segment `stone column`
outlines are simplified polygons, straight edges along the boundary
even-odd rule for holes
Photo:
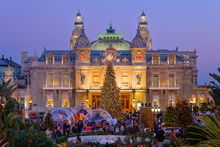
[[[73,96],[73,91],[71,90],[69,90],[69,107],[74,107],[75,103],[74,94]]]
[[[47,107],[47,99],[45,90],[43,90],[43,92],[42,105],[43,107]],[[39,104],[38,103],[38,105],[39,105]]]
[[[58,102],[57,106],[60,107],[62,107],[62,102],[63,104],[62,97],[62,91],[60,89],[58,92],[57,102]]]

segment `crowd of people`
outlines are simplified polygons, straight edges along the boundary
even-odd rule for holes
[[[114,123],[109,123],[109,122],[105,120],[101,121],[87,122],[85,122],[82,120],[78,122],[77,121],[73,127],[72,125],[72,132],[75,133],[89,133],[104,132],[110,134],[117,134],[124,135],[130,133],[136,132],[139,130],[144,129],[144,125],[141,124],[139,120],[140,120],[139,117],[140,113],[138,112],[135,112],[131,113],[125,113],[124,116],[125,116],[122,120],[113,122]]]
[[[80,141],[80,135],[95,135],[99,134],[106,135],[104,134],[113,135],[122,135],[135,134],[138,132],[150,132],[154,134],[154,138],[153,140],[156,140],[156,143],[153,141],[152,147],[156,144],[159,147],[163,145],[165,138],[166,134],[165,131],[164,126],[158,125],[152,130],[149,129],[144,126],[140,121],[140,113],[139,111],[135,111],[133,112],[128,112],[123,114],[124,118],[118,121],[113,121],[115,122],[111,123],[105,120],[99,121],[89,121],[87,122],[83,120],[79,120],[72,124],[67,123],[67,121],[62,123],[62,127],[59,121],[52,130],[50,129],[45,127],[43,119],[31,120],[25,120],[29,123],[36,124],[37,122],[39,126],[38,128],[46,132],[47,135],[55,140],[62,136],[68,136],[77,135],[78,141],[79,143]],[[170,143],[174,143],[177,139],[177,136],[180,135],[180,137],[184,137],[183,135],[184,133],[180,129],[178,133],[174,130],[172,128],[169,134]]]

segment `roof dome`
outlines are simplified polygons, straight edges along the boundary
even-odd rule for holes
[[[146,43],[142,36],[141,37],[140,31],[138,28],[136,36],[134,38],[131,43],[131,48],[146,48]]]
[[[75,48],[91,48],[91,44],[87,36],[86,36],[84,28],[83,28],[79,37],[77,41],[76,42]]]
[[[115,28],[114,30],[111,24],[108,30],[107,28],[107,33],[105,34],[100,33],[99,36],[99,40],[93,42],[92,45],[92,50],[104,50],[110,46],[108,45],[113,45],[111,46],[117,50],[130,50],[130,43],[122,38],[124,37],[122,36],[125,36],[121,33],[115,33]]]

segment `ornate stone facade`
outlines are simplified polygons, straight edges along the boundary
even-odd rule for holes
[[[100,94],[106,68],[106,60],[113,62],[117,83],[120,88],[121,105],[124,111],[130,111],[140,108],[142,103],[150,103],[154,106],[158,106],[163,110],[169,105],[175,105],[178,99],[185,99],[193,104],[192,97],[198,87],[197,82],[198,73],[197,66],[197,54],[195,50],[191,51],[179,51],[177,47],[175,50],[161,49],[152,49],[152,40],[148,30],[146,17],[144,13],[140,16],[137,33],[131,42],[124,40],[123,33],[116,33],[111,24],[106,34],[99,34],[98,40],[91,42],[86,35],[82,17],[79,12],[76,17],[75,28],[71,37],[71,50],[44,50],[40,57],[30,57],[24,58],[26,54],[23,53],[22,68],[30,79],[30,93],[32,98],[33,108],[34,111],[42,111],[49,107],[72,107],[76,104],[80,103],[84,103],[91,108],[95,108],[99,107]],[[198,95],[198,90],[196,95]]]

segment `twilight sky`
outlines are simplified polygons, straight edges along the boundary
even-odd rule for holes
[[[69,41],[74,24],[75,15],[79,9],[84,18],[86,33],[91,41],[96,40],[99,32],[104,32],[111,22],[118,33],[123,31],[126,39],[130,41],[134,36],[136,32],[139,14],[144,10],[147,16],[150,31],[153,41],[153,49],[175,49],[178,45],[180,50],[192,50],[197,49],[198,56],[199,84],[209,83],[210,79],[208,73],[213,72],[217,72],[217,67],[220,67],[220,0],[0,0],[0,54],[4,54],[8,57],[12,57],[16,61],[20,63],[20,55],[21,51],[28,51],[32,55],[35,50],[39,56],[45,47],[48,49],[69,49]]]

